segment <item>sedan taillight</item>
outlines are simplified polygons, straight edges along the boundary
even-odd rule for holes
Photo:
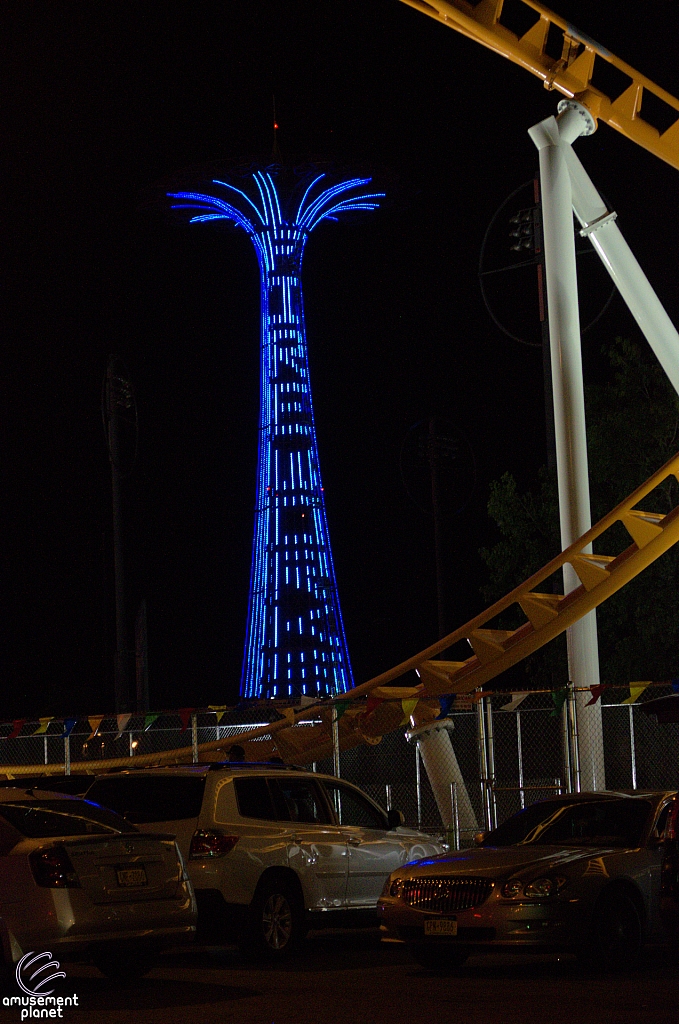
[[[239,836],[227,835],[217,831],[197,830],[192,837],[189,854],[189,859],[203,859],[213,857],[221,857],[231,852],[239,840]]]
[[[80,884],[70,859],[64,847],[58,845],[50,848],[33,851],[29,856],[29,861],[35,881],[39,886],[51,888],[64,888],[79,887]]]

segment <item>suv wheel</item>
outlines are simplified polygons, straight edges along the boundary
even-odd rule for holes
[[[299,945],[306,933],[304,909],[295,888],[285,880],[272,879],[264,882],[259,886],[250,906],[247,925],[240,943],[241,952],[250,958],[276,960],[290,955]]]

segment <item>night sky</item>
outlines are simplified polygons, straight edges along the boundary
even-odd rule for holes
[[[434,415],[475,451],[476,487],[447,525],[451,629],[482,609],[484,568],[477,550],[495,539],[486,511],[489,482],[508,469],[526,486],[546,457],[541,351],[509,341],[493,325],[482,303],[476,276],[481,242],[492,215],[508,194],[533,176],[538,157],[526,129],[555,111],[558,99],[529,74],[394,0],[231,0],[227,3],[7,1],[2,5],[2,305],[3,627],[0,718],[113,711],[114,624],[110,472],[101,420],[101,385],[109,352],[119,353],[136,388],[140,430],[138,461],[123,491],[128,614],[147,598],[151,706],[156,709],[237,701],[247,607],[255,486],[259,375],[258,268],[246,234],[205,225],[182,227],[144,205],[156,182],[196,165],[272,159],[272,97],[275,93],[282,156],[293,164],[318,157],[374,173],[393,201],[358,225],[322,224],[306,246],[304,281],[312,389],[330,530],[345,626],[357,683],[432,643],[437,634],[433,525],[406,494],[399,465],[408,429]],[[675,321],[679,322],[677,173],[603,125],[576,149]],[[679,9],[668,0],[639,5],[636,21],[614,0],[558,0],[558,12],[673,94],[679,95],[675,54]],[[601,346],[617,334],[640,335],[619,299],[583,340],[587,380],[603,374]],[[496,312],[535,335],[536,298],[533,272],[517,271]],[[609,293],[594,257],[582,257],[583,305],[596,311]],[[503,219],[488,259],[505,259]]]

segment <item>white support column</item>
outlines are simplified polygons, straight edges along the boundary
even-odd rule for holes
[[[582,226],[582,234],[588,236],[633,316],[649,343],[675,390],[679,395],[679,334],[657,296],[615,222],[615,211],[609,211],[576,154],[569,145],[563,148],[571,182],[573,209]],[[559,111],[585,109],[574,101],[564,100],[559,103]]]
[[[451,798],[451,784],[456,783],[459,822],[459,827],[463,835],[463,845],[468,845],[470,834],[478,830],[477,821],[451,741],[450,734],[454,726],[450,718],[427,723],[409,730],[406,734],[407,742],[416,743],[432,789],[443,824],[447,827],[454,826]]]
[[[547,286],[561,536],[562,548],[566,548],[590,528],[591,522],[579,314],[571,186],[566,154],[576,137],[593,132],[595,124],[588,112],[578,105],[578,109],[569,106],[557,119],[551,116],[528,131],[539,152],[546,279]],[[603,738],[600,704],[585,707],[589,694],[576,694],[577,729],[579,738],[580,780],[582,790],[605,789]],[[569,676],[575,687],[589,687],[599,684],[599,672],[596,615],[594,610],[569,629],[567,633]],[[565,594],[580,586],[580,581],[569,564],[563,569]]]

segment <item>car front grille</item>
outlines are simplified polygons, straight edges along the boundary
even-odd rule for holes
[[[442,912],[454,912],[466,910],[482,904],[489,896],[493,889],[495,882],[482,878],[425,877],[406,879],[403,883],[401,898],[408,905],[418,909]]]

